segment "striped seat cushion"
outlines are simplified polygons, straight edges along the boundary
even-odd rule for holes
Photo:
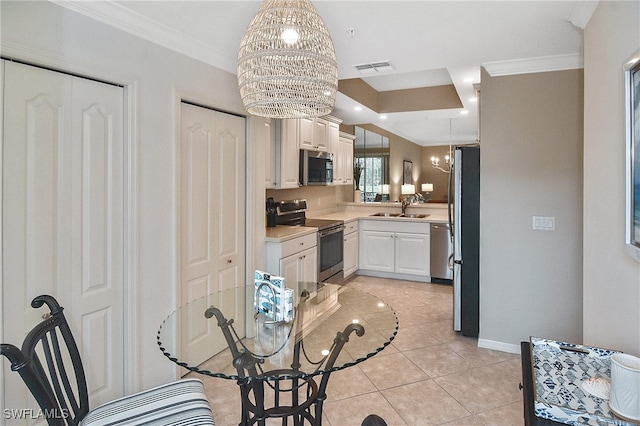
[[[133,425],[179,425],[183,426],[200,425],[215,425],[214,419],[204,391],[204,385],[198,378],[178,381],[163,385],[106,403],[90,411],[81,423],[82,426]]]

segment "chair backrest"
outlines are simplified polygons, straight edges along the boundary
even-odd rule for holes
[[[18,372],[38,403],[49,425],[77,425],[85,417],[89,410],[88,394],[85,375],[79,351],[61,307],[52,296],[42,295],[32,299],[31,306],[37,309],[46,304],[50,311],[50,315],[44,315],[45,319],[33,328],[26,337],[20,350],[14,344],[0,344],[0,353],[11,361],[11,370]]]

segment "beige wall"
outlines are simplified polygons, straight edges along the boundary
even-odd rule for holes
[[[481,212],[480,283],[480,344],[489,347],[493,345],[518,350],[517,344],[532,335],[576,342],[582,341],[582,232],[583,70],[551,72],[491,78],[483,69],[481,88]],[[556,231],[534,231],[531,224],[533,215],[556,217]]]
[[[449,145],[443,146],[437,146],[423,147],[421,155],[421,172],[419,180],[419,185],[423,183],[432,183],[434,186],[434,191],[428,195],[431,201],[446,201],[447,199],[449,174],[433,168],[431,164],[431,157],[439,157],[441,166],[442,168],[447,169],[444,158],[449,152]]]
[[[125,203],[132,203],[134,216],[128,226],[130,242],[125,294],[136,302],[131,307],[135,320],[127,324],[127,331],[133,335],[132,345],[125,353],[127,393],[157,385],[176,378],[177,367],[164,356],[158,348],[155,337],[159,326],[166,316],[176,308],[177,290],[177,153],[179,101],[185,99],[233,113],[244,114],[234,75],[110,27],[49,2],[4,2],[0,3],[2,54],[28,62],[125,85],[130,103],[126,106],[133,109],[130,134],[133,150],[126,155],[133,155],[129,197]],[[247,156],[253,155],[252,140],[248,140]],[[251,218],[255,209],[249,204],[246,211]],[[250,204],[256,198],[248,194],[247,200]],[[257,194],[264,194],[264,176],[261,190]],[[264,219],[262,215],[261,228],[264,234]],[[260,155],[258,163],[265,157]]]
[[[640,264],[624,253],[625,156],[623,63],[640,47],[640,3],[636,2],[600,2],[585,31],[585,78],[584,203],[584,340],[589,344],[617,349],[640,356]]]

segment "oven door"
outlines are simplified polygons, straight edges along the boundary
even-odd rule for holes
[[[322,282],[331,277],[343,271],[343,243],[344,225],[324,230],[318,232],[318,280]]]

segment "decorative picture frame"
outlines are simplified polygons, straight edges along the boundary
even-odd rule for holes
[[[625,101],[626,123],[625,130],[626,138],[626,244],[629,254],[640,262],[640,49],[625,63],[624,71],[625,83]]]
[[[413,182],[413,178],[412,171],[413,167],[412,162],[407,160],[403,160],[403,184],[412,184]]]

